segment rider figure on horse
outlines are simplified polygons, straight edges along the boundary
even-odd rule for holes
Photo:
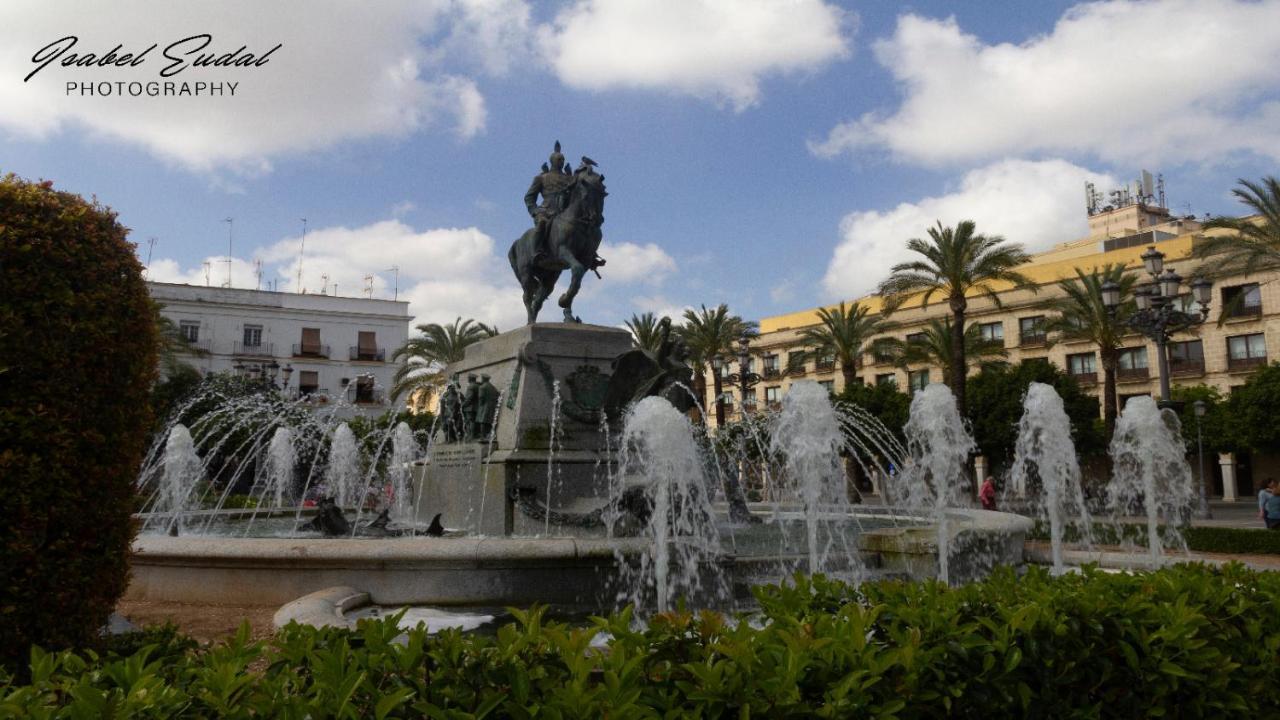
[[[533,261],[536,266],[543,266],[556,263],[550,256],[547,242],[552,221],[564,208],[568,200],[568,192],[574,181],[574,176],[568,173],[565,164],[565,159],[561,152],[560,143],[556,140],[553,153],[549,157],[549,166],[543,165],[543,172],[534,178],[524,198],[528,211],[535,222],[535,253]],[[540,194],[543,200],[540,207],[537,203],[537,199]]]

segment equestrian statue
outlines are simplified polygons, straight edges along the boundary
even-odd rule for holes
[[[572,303],[580,288],[583,276],[590,270],[600,277],[598,270],[606,261],[597,254],[602,239],[603,209],[606,192],[603,175],[595,172],[596,163],[584,155],[577,170],[569,171],[557,140],[548,163],[543,165],[541,173],[535,176],[525,197],[526,206],[535,224],[513,243],[508,254],[511,266],[522,289],[528,324],[534,324],[544,302],[551,293],[562,272],[567,269],[571,274],[570,285],[557,301],[563,310],[565,322],[582,322],[573,314]]]

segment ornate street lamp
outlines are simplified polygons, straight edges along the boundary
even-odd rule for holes
[[[1194,298],[1200,305],[1199,315],[1184,312],[1177,308],[1183,278],[1171,269],[1165,271],[1164,264],[1165,255],[1153,246],[1141,255],[1145,270],[1151,277],[1150,281],[1137,287],[1134,292],[1136,312],[1122,321],[1129,327],[1154,341],[1157,347],[1161,400],[1160,407],[1172,407],[1169,366],[1166,346],[1172,334],[1202,324],[1207,319],[1213,283],[1202,276],[1191,283]],[[1109,281],[1102,286],[1102,300],[1113,317],[1121,304],[1118,284]]]
[[[290,364],[286,364],[283,369],[283,381],[282,390],[286,392],[286,395],[294,369]]]
[[[722,356],[716,355],[711,358],[711,364],[713,371],[713,388],[720,388],[722,392],[717,392],[715,396],[715,415],[718,428],[723,427],[725,423],[725,408],[723,388],[723,380],[721,374],[724,362]]]
[[[731,385],[737,385],[740,392],[743,418],[755,408],[756,403],[752,390],[761,380],[761,376],[750,371],[750,337],[747,333],[743,333],[738,340],[738,372],[730,375],[726,378]]]
[[[1193,402],[1194,415],[1196,419],[1199,469],[1199,517],[1205,519],[1213,517],[1208,504],[1202,434],[1202,417],[1206,414],[1207,406],[1203,400],[1197,400]]]

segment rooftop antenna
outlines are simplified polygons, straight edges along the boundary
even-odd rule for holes
[[[144,272],[144,277],[148,276],[154,247],[158,239],[154,236],[152,236],[147,239],[148,249],[146,265]]]
[[[322,288],[322,295],[327,295],[328,284],[329,276],[326,272],[321,274]],[[336,285],[335,287],[335,294],[336,292]]]
[[[370,275],[363,276],[366,283],[364,291],[367,299],[371,299],[373,292],[373,283],[374,277],[371,273]]]
[[[232,249],[233,227],[233,217],[226,217],[223,222],[228,223],[228,250],[226,264],[227,262],[227,277],[225,287],[232,288]]]
[[[393,300],[398,300],[398,274],[399,268],[397,264],[388,269],[394,273],[394,281]]]
[[[302,236],[297,267],[297,277],[295,287],[295,292],[305,294],[305,289],[302,285],[303,261],[305,250],[305,242],[307,230],[307,218],[301,218],[302,226]]]
[[[206,282],[206,286],[211,286],[211,262],[207,260],[202,263],[205,275]]]
[[[255,262],[256,290],[261,290],[263,270],[262,269],[262,263],[261,259],[257,259]]]
[[[1156,185],[1157,189],[1159,206],[1167,209],[1166,200],[1164,179],[1162,174],[1157,174],[1157,181]]]

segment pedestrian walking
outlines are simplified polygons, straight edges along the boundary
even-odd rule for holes
[[[1271,526],[1266,524],[1265,505],[1268,499],[1275,495],[1276,485],[1277,481],[1273,478],[1268,478],[1263,484],[1262,488],[1258,491],[1258,517],[1268,528]]]
[[[988,475],[980,489],[979,498],[983,509],[988,510],[996,510],[996,491],[994,477]]]

